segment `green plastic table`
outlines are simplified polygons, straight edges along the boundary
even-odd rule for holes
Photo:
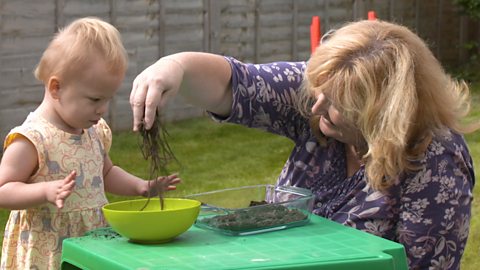
[[[132,243],[125,238],[118,235],[110,228],[104,228],[92,231],[81,237],[67,239],[63,241],[62,258],[62,269],[135,269],[139,270],[154,269],[298,269],[333,269],[404,270],[408,269],[403,245],[351,228],[317,216],[312,215],[310,222],[306,225],[277,231],[245,236],[230,236],[193,226],[186,232],[169,243],[150,245],[144,245]]]

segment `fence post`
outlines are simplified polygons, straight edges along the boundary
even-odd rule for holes
[[[436,26],[436,57],[440,59],[441,45],[441,29],[443,18],[442,14],[443,12],[443,0],[437,0],[437,7]]]
[[[392,21],[394,20],[395,3],[395,0],[390,0],[389,3],[389,20]]]
[[[116,114],[117,110],[117,98],[115,95],[111,100],[108,112],[108,120],[110,127],[112,130],[116,130],[117,122],[116,124],[117,116]],[[108,0],[109,8],[109,19],[111,24],[116,27],[117,19],[117,8],[116,1],[112,0]]]
[[[324,10],[325,16],[323,16],[323,20],[324,24],[323,23],[324,29],[323,27],[324,31],[325,32],[329,31],[331,27],[330,24],[330,12],[329,8],[330,4],[330,0],[325,0],[324,5]],[[322,30],[321,28],[320,31]]]
[[[63,11],[65,3],[64,0],[56,0],[55,3],[55,15],[54,13],[55,19],[55,25],[56,29],[54,29],[54,32],[57,32],[59,28],[63,27],[65,23],[65,21]]]
[[[459,52],[458,56],[461,61],[461,62],[465,63],[467,60],[467,56],[465,48],[466,36],[466,19],[464,15],[463,14],[460,18],[459,40],[459,47],[458,52]]]
[[[158,56],[157,58],[164,56],[165,52],[165,8],[162,0],[157,0],[158,2],[158,12],[157,21],[158,19],[157,25],[158,45]]]
[[[419,22],[420,6],[420,0],[415,0],[415,17],[414,21],[415,20],[414,24],[415,30],[418,34],[419,30]]]
[[[261,0],[254,0],[254,12],[255,28],[254,39],[255,43],[254,46],[255,46],[254,50],[255,50],[254,60],[257,64],[260,60],[260,56],[261,40],[261,36],[260,17],[259,19],[260,13],[260,6],[259,1]]]
[[[365,12],[365,1],[363,0],[354,0],[353,5],[353,13],[352,11],[353,20],[356,20],[363,17]]]
[[[298,35],[297,31],[298,27],[298,1],[292,0],[292,30],[291,49],[291,53],[292,59],[290,60],[298,60],[298,43],[297,45]]]
[[[220,25],[221,9],[220,5],[223,1],[209,0],[208,3],[208,8],[207,8],[209,16],[208,17],[209,31],[208,35],[209,39],[209,45],[208,52],[219,53],[220,44]]]

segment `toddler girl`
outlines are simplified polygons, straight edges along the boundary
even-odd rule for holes
[[[156,195],[158,188],[173,190],[180,179],[175,175],[159,178],[155,185],[136,177],[113,165],[108,154],[112,141],[111,130],[101,116],[108,110],[108,105],[124,79],[127,63],[127,57],[118,32],[112,25],[95,18],[82,18],[73,22],[55,36],[44,53],[35,72],[36,78],[43,82],[45,89],[43,101],[35,111],[29,114],[24,123],[10,131],[4,142],[4,153],[0,166],[0,207],[12,210],[5,229],[0,269],[56,269],[60,267],[62,239],[79,236],[92,229],[108,226],[101,212],[101,207],[107,203],[105,191],[123,196]]]

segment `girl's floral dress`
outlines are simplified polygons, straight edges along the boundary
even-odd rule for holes
[[[82,236],[85,232],[96,228],[108,226],[101,211],[101,207],[107,203],[104,190],[103,177],[103,170],[104,158],[111,145],[111,131],[103,118],[99,123],[84,131],[81,135],[67,133],[57,128],[35,113],[31,113],[22,125],[13,129],[6,137],[4,149],[16,138],[21,137],[27,138],[37,149],[39,167],[29,182],[34,183],[63,179],[73,170],[77,172],[74,191],[67,199],[62,209],[57,209],[55,205],[47,203],[34,208],[11,211],[5,230],[0,269],[60,269],[62,242],[65,238],[71,237]]]

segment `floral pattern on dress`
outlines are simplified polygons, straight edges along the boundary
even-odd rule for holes
[[[365,169],[363,165],[352,177],[347,177],[344,144],[330,138],[324,147],[318,143],[309,126],[308,120],[301,116],[294,106],[306,66],[306,62],[276,62],[264,64],[245,64],[233,58],[226,57],[232,68],[233,107],[231,115],[225,119],[211,115],[217,121],[235,123],[259,129],[290,138],[295,145],[278,179],[277,184],[308,188],[316,195],[313,213],[372,234],[404,244],[410,269],[459,269],[461,257],[464,251],[469,231],[474,174],[472,160],[463,137],[447,129],[434,137],[424,155],[424,159],[418,162],[421,169],[415,172],[401,174],[394,185],[386,192],[375,191],[366,182]]]
[[[38,154],[38,171],[29,179],[33,183],[45,182],[64,178],[73,170],[77,171],[73,193],[65,200],[63,209],[57,209],[55,205],[48,203],[22,210],[12,210],[5,228],[0,269],[60,269],[62,242],[65,238],[81,236],[87,231],[108,226],[101,210],[102,206],[107,203],[103,181],[103,169],[104,159],[111,145],[111,130],[103,119],[80,135],[70,134],[59,129],[40,116],[31,112],[23,124],[11,130],[5,140],[5,148],[18,136],[26,138],[35,146]]]

